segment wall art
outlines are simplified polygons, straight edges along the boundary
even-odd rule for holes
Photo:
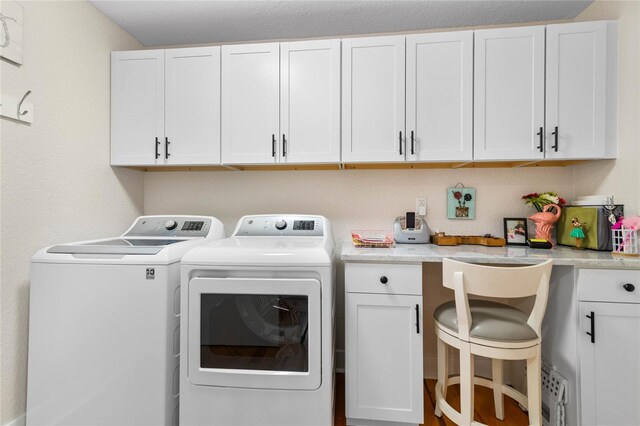
[[[447,189],[447,215],[448,219],[475,219],[476,193],[475,188],[465,187],[462,183],[458,183],[455,187],[451,187]]]
[[[14,1],[8,1],[4,0],[0,2],[0,56],[10,61],[20,65],[23,63],[23,53],[22,49],[23,37],[23,10],[21,5]]]

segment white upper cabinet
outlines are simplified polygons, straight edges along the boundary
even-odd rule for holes
[[[112,52],[111,164],[128,166],[173,165],[289,165],[354,163],[503,162],[531,162],[615,158],[617,153],[617,23],[606,21],[377,37],[120,52]]]
[[[111,164],[133,166],[164,165],[205,165],[220,164],[220,47],[215,47],[177,49],[112,52],[111,149]]]
[[[320,40],[299,42],[281,43],[280,51],[280,163],[340,163],[340,40]]]
[[[269,164],[277,162],[279,151],[279,43],[265,43],[259,44],[222,46],[222,162],[226,164]]]
[[[111,113],[111,165],[150,165],[161,164],[165,161],[161,153],[164,143],[164,50],[147,50],[140,51],[112,52],[111,77],[112,86]]]
[[[342,161],[347,163],[352,162],[400,162],[405,160],[405,36],[400,36],[343,39],[342,48]]]
[[[407,50],[406,55],[406,125],[407,161],[471,161],[473,153],[473,31],[463,32],[433,33],[407,36],[406,41]]]
[[[273,164],[338,163],[340,159],[340,40],[322,40],[316,41],[226,46],[222,47],[222,161],[226,164]]]
[[[544,142],[545,26],[508,28],[475,31],[474,112],[474,160],[527,160],[542,159],[544,155]]]
[[[165,139],[163,143],[164,158],[167,164],[183,165],[220,164],[220,47],[201,47],[203,48],[173,49],[165,51],[166,66],[165,71]]]
[[[607,47],[607,22],[587,22],[583,23],[547,25],[546,119],[546,157],[567,159],[574,158],[600,158],[611,155],[607,146],[607,124],[613,128],[614,136],[609,142],[615,146],[615,122],[607,123],[607,108],[615,108],[615,102],[607,102],[607,73],[615,73],[615,61],[608,62]]]

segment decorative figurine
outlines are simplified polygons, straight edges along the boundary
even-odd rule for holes
[[[551,235],[554,223],[559,220],[561,213],[561,206],[554,204],[548,204],[543,207],[542,212],[536,213],[528,217],[536,224],[536,228],[535,239],[544,239],[550,242],[555,248],[555,244],[552,239]],[[555,213],[549,212],[552,208],[557,212]]]
[[[585,237],[585,235],[582,229],[583,224],[577,219],[579,218],[574,217],[571,222],[573,228],[569,236],[576,239],[575,249],[582,249],[582,242]]]

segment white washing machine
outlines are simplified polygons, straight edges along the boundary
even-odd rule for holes
[[[116,238],[52,246],[39,251],[32,257],[31,272],[27,406],[26,425],[169,425],[178,423],[179,347],[179,295],[180,259],[189,249],[225,237],[222,223],[217,218],[197,216],[144,216],[138,218],[126,233]]]
[[[181,312],[180,425],[249,426],[327,426],[333,423],[334,362],[334,303],[335,299],[333,258],[334,244],[330,222],[322,216],[302,215],[258,215],[243,217],[238,223],[232,237],[192,250],[183,257],[181,273]]]

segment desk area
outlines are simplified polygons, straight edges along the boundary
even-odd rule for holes
[[[557,247],[553,249],[533,249],[523,246],[490,247],[471,245],[445,246],[439,246],[431,244],[398,244],[390,248],[357,248],[349,241],[345,241],[342,249],[341,258],[345,263],[350,262],[418,263],[429,262],[441,262],[444,257],[466,262],[496,264],[531,264],[543,262],[551,258],[556,266],[573,266],[579,268],[632,269],[640,270],[640,257],[622,257],[612,256],[610,252],[601,252],[586,250],[577,250],[567,247]]]
[[[537,264],[552,258],[554,264],[543,326],[542,355],[568,382],[567,403],[563,408],[566,424],[640,424],[640,365],[640,262],[640,258],[613,256],[609,253],[559,247],[549,250],[516,246],[492,247],[465,245],[449,246],[398,244],[390,248],[357,248],[349,241],[345,241],[340,255],[345,264],[346,382],[346,412],[348,425],[417,425],[423,421],[423,377],[433,378],[435,374],[433,308],[454,295],[441,286],[441,261],[446,258],[472,263],[511,265]],[[529,308],[526,302],[514,301],[513,305],[525,311]],[[516,382],[523,369],[519,366],[511,376]],[[585,333],[590,330],[596,334],[595,342]],[[594,326],[588,321],[594,312],[597,319]],[[610,387],[618,383],[616,391]]]

